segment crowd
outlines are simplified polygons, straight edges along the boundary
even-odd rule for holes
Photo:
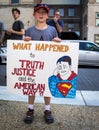
[[[11,39],[22,40],[24,35],[25,35],[25,30],[26,32],[23,21],[20,20],[20,16],[21,12],[18,8],[13,8],[12,11],[12,15],[14,19],[14,24],[13,22],[12,27],[9,28],[11,29],[5,30],[4,22],[0,20],[0,47],[5,41],[6,43],[7,39]],[[64,23],[61,19],[60,11],[58,10],[57,9],[54,13],[54,14],[53,18],[49,20],[47,17],[46,21],[47,25],[49,25],[55,27],[56,30],[58,34],[58,37],[61,37],[61,32],[62,32],[64,27]],[[39,39],[42,40],[44,39]]]

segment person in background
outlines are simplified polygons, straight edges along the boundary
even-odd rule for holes
[[[54,27],[47,25],[46,20],[48,19],[49,13],[49,8],[47,4],[41,3],[34,6],[34,14],[33,14],[35,18],[36,22],[36,25],[34,26],[29,27],[26,31],[26,37],[24,37],[25,42],[26,41],[33,40],[41,41],[39,40],[44,41],[52,41],[59,42],[62,40],[58,38],[58,35],[56,29]],[[28,111],[26,112],[26,116],[24,120],[24,122],[29,124],[33,122],[34,116],[34,104],[35,96],[31,95],[29,95],[28,100]],[[54,121],[54,119],[51,112],[50,107],[50,97],[44,97],[45,104],[44,113],[44,118],[45,122],[49,124],[49,123],[53,123]]]
[[[60,18],[60,14],[59,10],[56,10],[54,15],[53,19],[47,21],[47,24],[51,26],[54,26],[56,29],[60,38],[61,35],[61,31],[62,32],[64,27],[64,23]]]
[[[18,40],[22,40],[23,38],[24,33],[25,35],[24,25],[22,21],[20,19],[19,21],[20,14],[20,10],[16,8],[13,8],[12,11],[12,15],[15,21],[14,22],[11,29],[8,30],[7,33],[9,35],[9,39],[13,39],[11,40],[15,39]]]
[[[3,45],[3,42],[5,34],[4,28],[4,24],[1,20],[0,23],[0,48],[2,43]]]

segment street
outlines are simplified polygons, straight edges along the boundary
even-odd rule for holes
[[[78,69],[78,79],[77,86],[77,90],[86,90],[95,91],[99,91],[99,67],[88,67],[90,66],[86,67],[80,66]],[[6,76],[5,78],[6,74],[6,66],[7,65],[3,64],[1,65],[0,66],[0,86],[6,86]]]
[[[79,67],[78,72],[78,76],[77,89],[80,90],[88,90],[95,91],[99,91],[99,67],[88,67],[90,66],[86,67],[81,67],[83,66]]]

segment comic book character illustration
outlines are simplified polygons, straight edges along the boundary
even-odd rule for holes
[[[77,78],[77,74],[73,71],[71,69],[71,58],[68,56],[64,56],[60,58],[57,61],[57,66],[55,70],[53,75],[51,77],[50,76],[48,80],[50,92],[51,92],[52,96],[62,98],[62,97],[69,98],[74,98],[76,95],[76,90]]]

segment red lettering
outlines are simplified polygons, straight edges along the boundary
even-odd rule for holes
[[[21,61],[21,68],[26,68],[39,69],[43,69],[44,67],[44,62],[39,61],[35,61],[25,60],[19,60],[20,63]]]
[[[40,96],[43,96],[45,89],[45,84],[39,84],[35,85],[37,84],[28,83],[24,83],[18,82],[20,83],[16,82],[14,88],[17,89],[22,89],[23,94],[26,95],[31,95],[35,96],[37,92],[38,92]]]

